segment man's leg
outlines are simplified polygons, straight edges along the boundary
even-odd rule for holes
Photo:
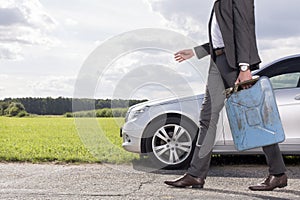
[[[195,149],[192,161],[188,170],[188,173],[193,176],[203,178],[205,179],[207,175],[209,169],[211,158],[212,149],[214,145],[216,136],[217,125],[219,117],[219,114],[222,109],[224,105],[225,96],[223,93],[225,88],[233,86],[237,78],[237,72],[229,67],[225,55],[221,55],[216,58],[216,64],[212,63],[210,67],[205,97],[203,102],[201,111],[200,116],[200,128],[198,138]]]
[[[166,184],[177,187],[183,187],[190,186],[199,188],[203,187],[209,169],[211,157],[211,153],[215,142],[217,125],[219,117],[219,114],[224,105],[225,95],[223,94],[224,90],[224,85],[233,86],[237,78],[237,72],[230,68],[227,62],[225,55],[221,55],[216,58],[216,64],[212,61],[210,66],[205,97],[203,102],[201,111],[200,116],[200,129],[196,147],[193,156],[189,169],[185,175],[175,180],[171,181],[165,181]],[[220,68],[223,70],[218,70]]]
[[[276,188],[282,188],[286,186],[287,186],[288,179],[285,173],[286,170],[284,162],[278,144],[275,144],[263,147],[263,150],[265,154],[268,166],[269,166],[269,176],[261,183],[257,185],[250,186],[249,188],[250,190],[259,191],[270,191],[275,189]]]
[[[281,152],[278,144],[275,144],[271,145],[263,147],[263,150],[265,154],[267,163],[269,167],[269,174],[274,175],[282,174],[285,173],[286,169]]]

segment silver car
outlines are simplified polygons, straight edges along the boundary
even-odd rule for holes
[[[131,152],[147,155],[157,164],[165,168],[174,169],[186,166],[190,162],[194,149],[199,127],[199,115],[204,94],[174,99],[168,99],[157,101],[149,101],[130,107],[127,113],[124,125],[121,130],[121,136],[123,139],[123,148]],[[280,59],[254,72],[253,75],[266,76],[270,78],[274,91],[286,137],[285,141],[279,145],[283,154],[289,154],[293,155],[300,154],[300,128],[298,130],[297,123],[300,127],[300,55],[296,55]],[[262,149],[258,148],[240,152],[235,149],[225,110],[222,110],[218,124],[216,144],[213,149],[213,153],[218,154],[263,154]]]

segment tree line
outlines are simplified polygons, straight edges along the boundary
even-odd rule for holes
[[[45,98],[38,98],[28,97],[26,98],[7,98],[3,100],[0,100],[0,115],[8,115],[9,109],[13,110],[12,109],[13,106],[16,111],[16,107],[25,112],[33,114],[42,115],[62,115],[69,112],[73,112],[84,111],[107,108],[127,108],[138,103],[143,102],[147,100],[133,100],[113,99],[115,100],[107,99],[77,99],[60,97],[56,98],[49,97]]]

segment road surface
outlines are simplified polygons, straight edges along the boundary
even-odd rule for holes
[[[78,165],[33,164],[7,163],[2,163],[0,166],[0,199],[68,199],[118,199],[122,200],[131,199],[178,199],[182,200],[189,199],[203,199],[208,200],[212,199],[241,200],[270,199],[279,200],[294,199],[292,200],[300,199],[300,166],[288,166],[289,186],[283,189],[277,189],[272,192],[255,192],[248,190],[248,185],[258,183],[264,178],[267,173],[266,166],[249,165],[241,166],[212,166],[204,188],[203,190],[187,188],[183,189],[174,188],[164,185],[163,181],[172,179],[185,172],[183,171],[175,171],[171,172],[162,170],[150,173],[129,165],[88,164]]]

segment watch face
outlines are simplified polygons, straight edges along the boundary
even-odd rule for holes
[[[241,71],[243,71],[244,72],[248,70],[248,67],[244,65],[242,66],[241,67]]]

